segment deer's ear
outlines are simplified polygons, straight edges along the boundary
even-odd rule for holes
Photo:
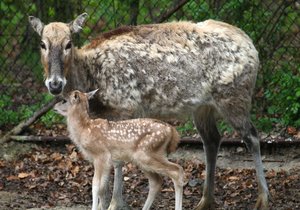
[[[80,15],[74,20],[70,23],[69,24],[70,29],[72,33],[77,33],[81,31],[86,19],[88,15],[87,13],[84,13]]]
[[[39,18],[37,18],[33,16],[29,16],[28,19],[32,27],[39,35],[40,37],[42,34],[42,30],[43,32],[44,25]]]
[[[86,93],[87,98],[89,99],[93,98],[95,94],[99,89],[96,89],[96,90]]]

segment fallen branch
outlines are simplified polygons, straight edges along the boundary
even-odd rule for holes
[[[21,133],[24,129],[28,127],[37,120],[51,109],[55,104],[61,100],[61,98],[60,97],[56,97],[42,107],[41,109],[36,111],[33,115],[32,117],[31,117],[25,121],[23,121],[16,126],[2,137],[0,140],[0,144],[4,143],[10,140],[12,135],[17,135]]]
[[[294,138],[296,139],[270,139],[266,138],[268,139],[261,139],[260,142],[261,145],[300,145],[300,139]],[[241,146],[245,145],[241,138],[222,138],[221,145],[226,145]],[[184,137],[183,137],[180,142],[180,143],[185,144],[202,144],[202,142],[200,138]]]
[[[283,163],[287,161],[283,160],[275,160],[267,159],[265,160],[261,160],[264,162],[268,162],[273,163],[271,162],[278,163],[276,162],[280,163]],[[252,162],[255,160],[249,159],[245,159],[241,161],[248,162]]]
[[[23,136],[13,135],[9,137],[12,138],[10,139],[16,141],[31,142],[60,142],[62,143],[71,142],[70,138],[66,136]],[[300,140],[294,140],[288,141],[284,139],[278,139],[272,141],[262,140],[260,141],[261,145],[300,145]],[[242,146],[244,145],[243,141],[239,138],[232,138],[230,139],[226,138],[222,140],[222,145],[237,146]],[[184,137],[180,139],[180,144],[187,144],[202,145],[202,142],[200,138]]]
[[[71,142],[70,138],[66,136],[20,136],[14,135],[9,137],[11,138],[9,139],[20,142],[55,142],[66,143]]]

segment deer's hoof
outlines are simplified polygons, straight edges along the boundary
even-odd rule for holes
[[[270,208],[269,209],[268,195],[264,194],[260,194],[262,195],[259,195],[256,203],[255,206],[254,210],[269,210]]]
[[[196,206],[194,210],[215,210],[215,203],[214,199],[210,199],[202,197],[200,201],[197,206]]]
[[[131,210],[130,206],[125,202],[119,203],[112,202],[109,207],[108,210]]]

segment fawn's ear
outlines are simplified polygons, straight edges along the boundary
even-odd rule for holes
[[[77,33],[81,31],[86,19],[88,15],[87,13],[84,13],[80,15],[74,20],[68,24],[70,29],[72,33]]]
[[[79,91],[75,91],[71,94],[70,99],[71,104],[76,104],[80,102],[80,92]]]
[[[89,99],[93,98],[95,94],[99,89],[96,89],[96,90],[86,93],[87,98]]]
[[[28,19],[33,29],[41,36],[44,26],[44,25],[39,18],[37,18],[33,16],[29,16]]]

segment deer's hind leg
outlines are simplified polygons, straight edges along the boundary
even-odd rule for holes
[[[182,208],[182,194],[183,196],[184,174],[183,169],[180,165],[170,162],[166,157],[152,153],[141,151],[136,153],[135,156],[135,161],[143,171],[146,171],[167,176],[171,178],[174,184],[175,190],[175,210],[181,210]],[[144,210],[147,208],[143,209]]]
[[[226,121],[230,123],[235,130],[241,134],[245,142],[247,147],[252,154],[254,161],[256,171],[256,175],[258,183],[258,198],[254,209],[265,210],[269,209],[268,199],[269,197],[269,193],[266,180],[264,175],[264,171],[261,156],[259,138],[256,130],[253,124],[250,119],[251,97],[251,93],[249,88],[243,88],[245,89],[231,87],[227,92],[230,92],[230,95],[225,96],[220,94],[216,95],[215,100],[217,100],[217,104],[219,111],[223,116]]]
[[[193,115],[195,125],[198,131],[202,138],[205,153],[206,161],[206,176],[203,189],[203,194],[201,199],[195,209],[200,210],[211,210],[215,208],[214,191],[215,169],[216,165],[217,155],[220,144],[221,137],[220,136],[216,125],[215,114],[216,110],[212,106],[203,106],[198,109]]]
[[[124,164],[124,162],[117,161],[113,161],[114,171],[114,181],[112,198],[110,204],[108,208],[108,210],[129,210],[131,209],[128,204],[124,201],[122,193],[123,189],[123,181],[122,168]]]

